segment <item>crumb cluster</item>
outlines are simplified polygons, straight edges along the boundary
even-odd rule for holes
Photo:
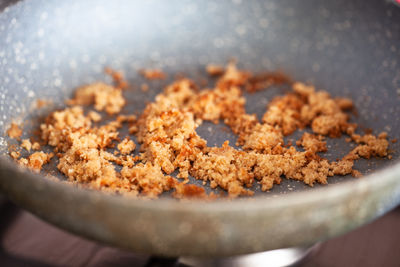
[[[68,108],[50,113],[44,123],[40,125],[42,143],[53,147],[54,153],[35,152],[26,158],[20,158],[19,152],[14,151],[10,154],[22,165],[38,171],[55,155],[58,159],[57,168],[71,181],[85,184],[93,188],[148,197],[156,197],[165,191],[173,189],[173,195],[178,198],[191,197],[214,197],[206,194],[203,187],[188,184],[190,175],[209,184],[211,188],[221,187],[232,197],[255,194],[250,188],[257,182],[263,191],[269,190],[283,179],[299,180],[311,186],[317,183],[326,184],[330,176],[350,174],[359,178],[362,173],[353,169],[354,161],[360,158],[389,157],[387,135],[384,131],[377,136],[370,133],[363,135],[356,134],[357,125],[349,122],[349,112],[353,107],[353,102],[346,98],[334,98],[327,92],[299,82],[292,83],[287,77],[280,73],[259,75],[237,69],[233,62],[225,68],[215,65],[208,65],[206,70],[210,75],[219,76],[214,88],[200,90],[194,82],[184,77],[167,86],[144,110],[138,118],[134,115],[120,115],[121,110],[126,103],[121,90],[122,86],[113,86],[102,83],[97,83],[77,89],[73,98],[67,101]],[[260,122],[254,114],[248,114],[245,109],[246,100],[242,95],[243,90],[254,91],[276,84],[291,83],[292,91],[271,100]],[[207,141],[197,134],[196,128],[205,120],[217,123],[222,120],[238,136],[236,149],[227,141],[220,147],[207,147]],[[326,139],[339,137],[344,134],[348,136],[348,141],[357,144],[344,158],[333,161],[321,157],[319,153],[327,151]],[[297,147],[289,143],[285,144],[284,137],[309,126],[311,133],[305,132],[296,143]],[[121,137],[120,130],[124,124],[128,125],[130,135],[134,135],[140,145],[139,153],[135,153],[136,145],[130,136]],[[143,70],[142,74],[149,79],[165,78],[165,74],[158,70]],[[28,151],[40,149],[40,145],[24,139],[20,145]],[[13,123],[8,131],[10,137],[19,138],[23,132]],[[100,110],[117,117],[113,120],[101,125],[102,117]],[[120,75],[108,70],[118,82],[124,79]],[[85,113],[83,106],[93,106],[94,110]],[[176,179],[170,175],[177,171]],[[108,151],[116,146],[114,153]]]

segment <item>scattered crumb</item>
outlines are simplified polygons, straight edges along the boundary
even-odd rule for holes
[[[207,193],[206,195],[205,189],[199,186],[191,184],[186,184],[180,183],[176,186],[175,187],[175,192],[173,192],[173,196],[176,198],[180,199],[185,198],[200,198],[202,199],[207,198]]]
[[[306,150],[313,152],[313,153],[318,152],[327,152],[326,141],[324,141],[324,137],[320,135],[311,134],[306,132],[307,133],[304,133],[300,140],[296,141],[296,145],[301,146]]]
[[[21,147],[25,149],[29,152],[32,148],[32,144],[29,139],[23,139],[21,143]]]
[[[94,111],[90,111],[88,114],[88,116],[91,120],[95,122],[99,122],[101,119],[101,115],[98,113]]]
[[[20,152],[16,151],[11,151],[10,154],[11,157],[16,160],[21,156]]]
[[[36,108],[39,109],[44,107],[47,106],[52,103],[50,100],[41,99],[37,99],[36,104]]]
[[[251,77],[249,78],[245,87],[248,92],[253,93],[276,85],[291,84],[292,82],[290,78],[281,72],[265,72],[267,73],[262,73]]]
[[[22,131],[16,123],[11,123],[11,124],[8,130],[7,131],[8,136],[11,138],[13,138],[19,140],[22,134]]]
[[[114,81],[116,87],[120,89],[124,89],[128,87],[130,87],[129,86],[128,82],[124,79],[122,72],[116,71],[108,67],[106,67],[105,70],[105,72],[111,76]]]
[[[137,121],[137,116],[133,114],[131,115],[118,115],[117,119],[116,120],[117,122],[122,123],[128,122],[129,123],[133,123]]]
[[[32,147],[33,150],[40,150],[41,148],[40,144],[37,142],[33,142]]]
[[[150,80],[164,79],[166,78],[166,74],[161,70],[157,69],[143,69],[139,71],[140,74],[147,79]]]
[[[391,142],[393,143],[397,143],[397,139],[395,138],[396,139],[392,139]]]
[[[125,100],[122,95],[122,91],[116,88],[106,84],[102,83],[95,83],[90,85],[79,88],[76,90],[74,98],[67,101],[67,105],[87,105],[94,104],[95,109],[99,111],[105,110],[109,114],[115,114],[120,112],[122,108],[125,104]]]
[[[120,150],[121,154],[129,154],[134,151],[136,147],[135,143],[127,138],[125,138],[122,142],[117,145],[117,148]]]
[[[224,72],[224,67],[219,65],[212,64],[208,64],[206,67],[206,70],[209,75],[214,76],[219,76],[223,74]]]
[[[212,75],[220,75],[214,89],[199,90],[197,85],[189,79],[182,77],[165,88],[152,103],[148,103],[140,116],[119,114],[126,101],[121,90],[122,74],[109,69],[105,71],[113,76],[116,87],[101,83],[96,83],[76,89],[74,98],[68,101],[70,107],[50,113],[40,126],[42,143],[51,146],[59,159],[57,167],[70,181],[106,191],[154,198],[174,188],[173,196],[177,198],[192,198],[213,199],[218,196],[213,194],[207,195],[203,187],[187,183],[190,175],[213,188],[223,188],[230,198],[253,195],[251,188],[255,183],[260,185],[262,191],[268,191],[284,179],[298,180],[312,187],[316,183],[327,184],[329,176],[350,174],[359,178],[362,173],[353,169],[354,161],[360,158],[381,157],[389,158],[387,133],[383,132],[376,136],[369,132],[364,135],[356,134],[357,124],[349,123],[349,110],[354,110],[353,102],[346,98],[332,98],[329,93],[299,82],[292,83],[285,75],[278,73],[266,73],[254,76],[249,72],[238,69],[234,62],[230,62],[225,69],[216,65],[207,65],[207,72]],[[261,121],[253,114],[245,113],[246,100],[243,96],[244,89],[253,92],[277,84],[291,85],[292,90],[281,96],[275,97],[268,105]],[[195,131],[204,120],[218,123],[222,120],[238,137],[237,144],[241,149],[234,149],[227,140],[221,147],[208,146],[206,141]],[[356,145],[345,157],[332,162],[316,153],[328,151],[325,139],[338,137],[344,134],[348,136],[346,141]],[[18,151],[10,151],[10,155],[22,165],[37,171],[54,156],[40,151],[21,159]],[[92,122],[102,122],[102,116],[94,111],[84,112],[83,105],[93,105],[96,110],[116,115],[115,120],[100,126]],[[290,141],[285,144],[284,137],[306,127],[311,128],[312,133],[305,132],[295,145],[305,148],[299,151]],[[140,154],[136,156],[131,155],[136,146],[129,136],[121,137],[120,130],[124,123],[128,124],[129,134],[135,134],[140,146]],[[148,79],[164,79],[166,74],[159,70],[141,70],[141,74]],[[39,143],[24,139],[20,145],[28,151],[41,149]],[[7,133],[18,138],[23,132],[13,123]],[[169,175],[176,171],[179,181]],[[148,90],[148,84],[142,84],[142,90]],[[107,152],[116,146],[119,151]]]
[[[27,158],[21,158],[17,161],[22,165],[25,166],[37,172],[39,172],[44,164],[48,163],[53,156],[53,153],[36,152],[32,154]]]

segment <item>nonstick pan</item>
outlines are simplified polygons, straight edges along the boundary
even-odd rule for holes
[[[240,67],[254,72],[277,70],[282,71],[293,79],[312,83],[336,96],[350,97],[354,100],[358,115],[351,118],[365,128],[388,132],[390,139],[400,137],[400,8],[391,2],[379,0],[369,1],[356,0],[320,1],[316,0],[288,1],[74,1],[23,1],[7,6],[0,15],[0,148],[3,155],[0,162],[0,189],[14,202],[45,220],[82,236],[134,251],[167,256],[189,255],[196,256],[226,256],[287,247],[308,245],[349,231],[378,217],[400,202],[400,182],[399,143],[390,144],[392,159],[357,160],[356,168],[364,174],[364,178],[334,177],[329,179],[329,185],[311,188],[294,181],[285,180],[269,192],[257,192],[254,197],[228,201],[220,200],[212,202],[192,201],[177,201],[165,196],[157,200],[142,200],[78,188],[62,182],[45,178],[43,173],[36,174],[18,167],[7,157],[8,146],[14,142],[4,133],[12,121],[22,123],[26,134],[33,130],[43,112],[34,108],[37,99],[52,99],[51,109],[58,108],[77,86],[99,80],[107,80],[103,71],[104,67],[122,70],[132,87],[139,86],[143,81],[137,71],[142,68],[161,68],[169,75],[167,80],[150,83],[151,89],[146,93],[134,88],[126,92],[129,104],[125,109],[126,113],[140,111],[179,71],[199,82],[206,76],[204,66],[209,63],[223,64],[235,57]],[[261,115],[271,97],[285,92],[284,85],[248,95],[247,112]],[[219,145],[228,138],[233,144],[236,137],[221,125],[204,123],[197,132],[212,145]],[[324,156],[333,159],[347,154],[349,148],[343,137],[329,142],[330,152]],[[54,168],[46,171],[57,175]]]

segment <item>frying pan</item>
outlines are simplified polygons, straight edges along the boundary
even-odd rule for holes
[[[107,66],[122,71],[134,87],[144,82],[137,72],[139,68],[161,68],[168,74],[169,80],[149,83],[151,89],[146,93],[132,87],[124,93],[130,104],[122,112],[129,113],[139,111],[180,71],[197,81],[205,78],[204,66],[208,63],[225,63],[233,57],[237,59],[240,67],[254,72],[279,69],[294,79],[312,83],[336,96],[350,97],[354,100],[358,115],[351,118],[363,127],[388,132],[390,138],[399,138],[400,40],[400,10],[393,2],[352,0],[328,1],[307,0],[301,1],[23,1],[7,7],[0,13],[0,148],[3,155],[0,162],[0,188],[11,200],[45,220],[70,231],[95,240],[134,251],[169,256],[187,255],[198,256],[226,256],[287,247],[307,245],[342,234],[374,219],[398,204],[400,199],[399,143],[390,144],[392,159],[358,160],[355,167],[364,174],[363,178],[331,177],[327,186],[305,187],[300,182],[285,180],[269,192],[262,192],[256,187],[256,197],[214,202],[190,201],[177,201],[165,196],[157,200],[140,200],[74,187],[66,183],[50,179],[19,168],[7,157],[7,147],[14,142],[6,137],[5,131],[12,120],[23,124],[25,135],[31,131],[45,111],[33,108],[36,99],[52,99],[51,109],[59,108],[77,86],[99,80],[106,80],[102,69]],[[261,115],[265,110],[266,103],[275,95],[282,94],[288,88],[274,87],[256,94],[247,95],[247,112]],[[199,134],[208,140],[208,145],[219,145],[228,138],[233,144],[236,137],[222,126],[205,123],[198,129]],[[350,149],[343,138],[329,141],[330,152],[322,156],[332,159],[345,155]],[[47,172],[57,174],[50,167]]]

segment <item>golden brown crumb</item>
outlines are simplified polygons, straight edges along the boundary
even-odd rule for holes
[[[40,150],[41,148],[40,144],[37,142],[33,142],[32,147],[33,150]]]
[[[98,113],[94,111],[90,111],[88,114],[88,116],[91,120],[95,122],[99,122],[101,119],[101,115]]]
[[[241,165],[241,163],[236,156],[237,151],[230,147],[228,142],[226,141],[221,148],[211,148],[209,152],[205,154],[201,153],[197,155],[193,166],[190,170],[190,174],[199,179],[206,181],[210,181],[211,188],[214,188],[218,186],[228,191],[228,194],[232,197],[243,195],[251,195],[255,193],[246,189],[243,186],[250,186],[254,180],[254,175],[249,173],[248,169]]]
[[[224,73],[224,69],[223,66],[218,65],[214,64],[209,64],[206,66],[206,70],[209,75],[214,76],[218,76],[223,74]]]
[[[175,186],[175,191],[173,194],[174,197],[179,199],[184,198],[198,198],[203,199],[207,198],[207,193],[206,195],[205,189],[199,186],[191,184],[186,184],[180,183]]]
[[[44,107],[50,104],[52,102],[49,100],[41,99],[37,99],[36,104],[36,108],[39,109]]]
[[[294,132],[298,128],[303,128],[305,123],[301,119],[301,110],[305,103],[298,95],[292,94],[288,94],[282,97],[276,97],[268,106],[268,110],[263,116],[263,122],[273,125],[279,126],[281,128],[284,135],[288,135]]]
[[[11,124],[8,130],[7,131],[8,136],[11,138],[13,138],[19,140],[22,134],[22,131],[16,123],[11,123]]]
[[[316,135],[312,134],[305,132],[302,137],[299,141],[295,142],[298,146],[302,145],[304,149],[315,153],[318,152],[323,152],[327,151],[326,142],[325,140],[324,142],[324,137],[320,135]]]
[[[137,116],[133,114],[131,115],[118,115],[116,121],[120,123],[124,123],[126,122],[131,123],[135,123],[137,120]]]
[[[267,73],[263,73],[250,77],[245,87],[247,91],[252,93],[255,92],[262,90],[275,85],[290,84],[292,82],[291,79],[284,74],[280,72],[265,72]]]
[[[343,110],[349,110],[353,108],[353,101],[351,99],[345,98],[340,98],[338,97],[334,99],[342,111]]]
[[[122,73],[118,71],[116,71],[108,67],[106,67],[105,70],[105,72],[111,76],[114,81],[116,87],[121,89],[125,89],[125,88],[129,87],[129,85],[127,81],[124,78]]]
[[[216,87],[224,88],[232,86],[241,86],[246,84],[248,80],[251,75],[249,72],[240,70],[237,67],[235,62],[231,61],[227,66],[225,72],[218,82]]]
[[[23,139],[21,143],[21,147],[25,149],[29,152],[32,148],[32,144],[29,139]]]
[[[213,188],[219,187],[225,190],[230,198],[245,195],[254,195],[251,189],[255,182],[259,183],[262,191],[270,190],[275,184],[280,184],[283,178],[298,180],[310,186],[316,183],[326,184],[330,176],[351,174],[357,178],[362,174],[353,169],[354,161],[360,158],[389,157],[387,133],[383,132],[377,136],[369,133],[362,136],[355,133],[357,125],[348,122],[349,116],[346,111],[353,108],[352,100],[344,98],[333,98],[326,92],[298,82],[292,84],[292,91],[273,99],[269,104],[261,122],[254,114],[247,114],[245,108],[246,100],[242,94],[244,88],[255,91],[273,84],[292,83],[287,77],[270,73],[258,76],[238,69],[232,61],[221,74],[214,89],[199,90],[193,81],[182,78],[167,86],[162,93],[158,94],[153,102],[148,104],[140,116],[119,114],[125,102],[120,89],[105,84],[97,83],[80,88],[76,92],[74,98],[67,102],[73,106],[51,113],[40,127],[42,141],[53,147],[59,158],[57,167],[70,181],[82,183],[94,188],[112,192],[127,193],[154,198],[166,191],[174,189],[173,197],[212,199],[215,195],[207,195],[204,188],[191,184],[186,184],[190,175]],[[197,134],[196,129],[205,120],[217,123],[221,120],[238,136],[237,143],[243,150],[234,149],[227,140],[221,147],[208,147],[206,141]],[[321,157],[316,153],[327,151],[326,137],[338,137],[345,133],[357,146],[341,159],[333,162]],[[19,152],[9,152],[22,165],[39,171],[53,156],[42,152],[35,152],[27,158],[20,158]],[[300,152],[290,143],[284,144],[284,136],[304,127],[310,127],[314,133],[306,133],[295,143],[305,150]],[[115,120],[97,127],[93,122],[101,122],[101,115],[91,110],[86,116],[82,105],[93,105],[96,110],[104,110],[110,114],[118,114]],[[136,156],[131,155],[137,145],[128,137],[120,137],[120,130],[124,123],[128,124],[130,134],[135,134],[140,145],[140,154]],[[148,79],[163,78],[164,74],[157,70],[143,70],[142,74]],[[212,74],[219,73],[222,69],[209,65],[206,69]],[[177,178],[184,178],[183,183],[168,175],[174,172],[178,173]],[[109,153],[108,149],[114,148],[116,141],[119,152]],[[40,149],[40,145],[36,141],[30,146],[34,149]],[[114,165],[120,165],[122,169],[118,171]],[[28,146],[24,139],[22,147]]]
[[[36,152],[32,154],[27,158],[20,158],[18,162],[19,162],[20,165],[25,166],[37,172],[39,172],[44,164],[48,163],[53,156],[53,153],[47,154],[49,153],[40,152]]]
[[[117,148],[120,150],[121,154],[129,154],[134,151],[136,147],[135,143],[127,138],[125,138],[122,142],[117,145]]]
[[[146,78],[146,79],[151,80],[164,79],[166,78],[166,74],[161,70],[157,69],[143,69],[138,72]]]
[[[112,114],[119,113],[125,104],[125,100],[122,95],[122,91],[116,88],[106,84],[102,83],[95,83],[90,85],[82,87],[76,90],[74,98],[66,102],[70,105],[89,105],[94,103],[95,109],[99,111],[105,110],[108,114]]]
[[[351,136],[353,140],[359,145],[351,151],[351,154],[360,156],[368,159],[373,156],[384,157],[388,155],[388,147],[389,143],[387,139],[387,132],[382,132],[377,137],[371,134],[367,134],[363,136],[355,134]]]
[[[397,143],[397,139],[395,138],[396,139],[392,139],[391,142],[393,143]]]
[[[16,160],[21,156],[20,152],[16,151],[11,151],[10,154],[11,157]]]

